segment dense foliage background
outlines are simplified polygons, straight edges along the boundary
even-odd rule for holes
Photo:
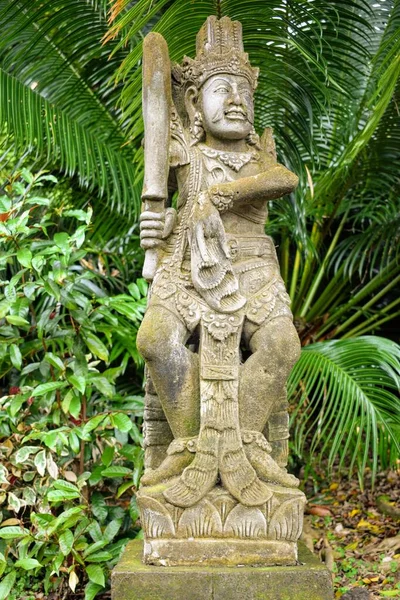
[[[128,539],[140,534],[134,495],[142,469],[141,444],[142,364],[135,347],[136,332],[145,308],[146,284],[139,276],[143,257],[139,248],[137,230],[142,175],[141,54],[143,36],[152,29],[165,35],[173,61],[194,53],[195,36],[208,14],[227,15],[242,21],[245,47],[261,74],[256,96],[256,127],[274,126],[279,159],[300,176],[300,186],[294,195],[271,203],[268,229],[278,245],[283,276],[291,295],[295,320],[304,349],[288,383],[293,409],[293,451],[298,461],[311,469],[321,457],[328,467],[357,473],[362,487],[365,473],[395,465],[400,456],[400,351],[399,340],[400,134],[400,1],[202,0],[137,0],[0,0],[0,175],[0,320],[0,374],[3,383],[0,404],[0,576],[0,598],[34,598],[37,591],[59,598],[68,588],[89,600],[105,588],[108,573]]]

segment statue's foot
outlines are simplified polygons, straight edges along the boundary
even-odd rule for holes
[[[294,476],[287,473],[285,469],[281,468],[271,456],[265,451],[260,448],[255,444],[253,443],[245,446],[246,455],[261,479],[268,482],[276,483],[285,487],[298,488],[300,481]]]
[[[185,450],[177,454],[168,455],[157,469],[147,470],[141,479],[141,484],[144,486],[149,486],[156,485],[171,478],[181,474],[186,467],[192,462],[195,455],[187,450]]]
[[[184,508],[192,506],[206,495],[214,486],[216,482],[218,474],[218,470],[216,460],[212,466],[207,464],[209,457],[206,457],[204,461],[202,459],[203,455],[197,453],[195,459],[192,464],[185,469],[179,481],[163,492],[165,499],[172,504],[179,507]]]
[[[254,470],[252,469],[253,473],[246,473],[244,478],[239,476],[241,470],[239,466],[237,473],[233,473],[221,472],[221,478],[223,483],[230,493],[242,504],[246,506],[258,506],[263,504],[269,500],[273,494],[273,493],[266,483],[260,480]]]

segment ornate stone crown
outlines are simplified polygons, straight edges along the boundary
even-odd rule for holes
[[[213,75],[225,73],[241,75],[247,78],[251,85],[255,90],[259,69],[251,67],[248,56],[244,51],[242,37],[242,27],[240,22],[231,20],[228,16],[218,20],[216,16],[210,16],[200,29],[196,39],[196,55],[195,60],[185,56],[181,67],[175,67],[175,77],[183,83],[193,83],[199,89],[207,79]]]

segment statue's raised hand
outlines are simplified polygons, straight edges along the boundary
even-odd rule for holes
[[[201,268],[209,268],[225,260],[230,258],[229,251],[227,246],[225,232],[219,213],[210,200],[208,192],[200,193],[192,214],[193,229],[194,241],[197,247]]]
[[[141,247],[145,250],[153,248],[159,248],[162,243],[171,233],[175,224],[176,218],[176,212],[174,208],[169,208],[160,213],[149,211],[142,212],[140,219],[140,237]]]
[[[244,305],[246,299],[239,293],[239,285],[231,264],[229,250],[227,245],[224,227],[218,210],[214,204],[208,192],[201,192],[194,205],[189,221],[189,233],[191,248],[191,269],[192,281],[195,288],[212,309],[223,312],[234,312]]]

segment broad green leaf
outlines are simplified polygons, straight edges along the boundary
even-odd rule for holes
[[[16,539],[24,537],[30,533],[27,529],[15,526],[9,526],[11,527],[6,527],[0,528],[0,538],[5,539]]]
[[[84,600],[93,600],[96,596],[103,588],[104,587],[97,584],[96,584],[91,581],[89,581],[85,588],[85,593]]]
[[[117,491],[116,498],[120,498],[127,490],[135,485],[133,481],[128,481],[130,482],[125,482],[119,486]]]
[[[58,479],[59,480],[54,481],[52,485],[52,487],[59,490],[63,490],[68,492],[71,491],[78,493],[79,493],[79,489],[73,484],[67,481],[62,480]]]
[[[11,303],[7,300],[2,300],[0,303],[0,319],[3,319],[8,313],[10,309]]]
[[[115,393],[115,389],[113,385],[104,377],[95,377],[91,379],[91,382],[101,393],[102,394],[107,397],[112,397]]]
[[[38,285],[37,284],[33,282],[30,282],[25,285],[24,284],[23,291],[25,296],[29,299],[33,299],[34,297],[35,292],[38,287]]]
[[[47,497],[50,502],[59,502],[68,501],[80,497],[80,494],[78,492],[68,491],[54,490],[52,490],[48,492]]]
[[[15,453],[14,458],[15,462],[18,464],[23,463],[28,459],[31,454],[36,454],[40,449],[40,447],[36,446],[23,446]]]
[[[132,283],[128,285],[128,289],[133,298],[137,299],[135,300],[140,300],[141,296],[141,294],[137,284],[133,282],[134,283]]]
[[[51,565],[52,567],[52,573],[58,574],[59,570],[61,566],[64,561],[64,556],[62,552],[59,552],[53,560]]]
[[[8,492],[8,502],[9,508],[15,512],[19,512],[21,505],[20,499],[13,493],[12,492]]]
[[[61,233],[56,233],[54,236],[54,241],[58,248],[59,247],[65,254],[70,251],[69,240],[69,236],[68,234],[64,232],[59,232]]]
[[[32,558],[24,558],[26,559],[21,559],[16,561],[15,565],[16,567],[20,567],[25,570],[31,570],[42,566],[40,562],[36,559]]]
[[[61,406],[64,413],[67,414],[69,411],[71,401],[74,396],[74,394],[73,390],[69,390],[65,395],[61,403]]]
[[[142,278],[140,278],[136,280],[136,283],[140,291],[141,295],[141,296],[146,297],[148,292],[148,283]]]
[[[10,284],[4,288],[4,292],[5,298],[9,301],[7,302],[13,303],[17,300],[17,296],[15,288],[15,286]]]
[[[69,409],[70,414],[76,419],[78,419],[81,413],[81,402],[80,397],[74,394],[70,402]]]
[[[21,407],[27,399],[26,395],[16,394],[13,398],[10,404],[10,413],[13,418],[19,411]]]
[[[133,523],[135,523],[139,517],[140,513],[138,508],[137,501],[135,496],[132,496],[130,503],[129,512]]]
[[[86,571],[90,581],[94,583],[103,587],[105,586],[105,581],[104,574],[102,568],[98,565],[89,565],[86,567]]]
[[[50,363],[52,366],[57,368],[63,371],[65,368],[63,361],[57,356],[51,352],[47,352],[44,357],[46,361]]]
[[[46,469],[47,463],[46,458],[46,454],[45,450],[41,450],[35,457],[34,462],[38,472],[41,476],[44,476]]]
[[[80,441],[78,437],[74,431],[73,431],[69,434],[68,438],[70,447],[74,454],[78,454],[78,453],[80,449]]]
[[[21,375],[25,375],[30,373],[40,368],[41,364],[40,362],[36,363],[32,363],[27,365],[22,369],[21,374]]]
[[[118,533],[120,529],[122,524],[122,520],[116,519],[109,522],[104,531],[104,536],[107,541],[110,542],[113,540]]]
[[[31,324],[27,320],[23,318],[18,315],[6,315],[6,319],[8,323],[15,326],[22,327],[28,326]]]
[[[0,214],[3,213],[7,213],[10,211],[11,207],[12,204],[10,199],[7,196],[3,195],[1,196],[0,197]]]
[[[103,552],[99,552],[94,554],[92,554],[86,557],[86,561],[88,562],[92,562],[96,563],[109,561],[113,558],[111,553],[104,551]]]
[[[21,352],[19,348],[16,344],[11,344],[9,348],[10,352],[10,358],[13,365],[17,370],[21,370],[22,364],[22,356]]]
[[[87,218],[87,213],[84,211],[79,209],[75,209],[73,210],[69,210],[63,211],[63,216],[68,217],[73,217],[80,221],[82,221],[86,222]]]
[[[64,556],[66,556],[70,553],[73,546],[74,541],[74,537],[72,532],[70,530],[66,530],[59,538],[59,541],[60,549]]]
[[[85,507],[74,507],[62,512],[47,528],[49,533],[50,534],[58,530],[63,527],[66,522],[73,517],[82,518],[82,514]]]
[[[44,257],[39,255],[40,256],[37,256],[33,257],[32,261],[32,265],[35,270],[40,273],[43,268],[46,262]]]
[[[115,466],[111,466],[104,469],[103,469],[102,473],[103,477],[113,478],[124,477],[128,475],[132,475],[132,470],[126,467]]]
[[[6,568],[7,564],[7,562],[4,555],[0,551],[0,578],[1,578]]]
[[[94,553],[103,548],[108,544],[108,540],[103,540],[95,542],[87,547],[83,553],[83,557],[89,556],[89,555]]]
[[[94,492],[91,497],[92,511],[94,515],[100,523],[104,523],[108,515],[108,507],[103,495],[99,492]]]
[[[66,387],[69,384],[65,381],[60,381],[56,382],[50,382],[38,385],[32,392],[32,396],[41,396],[49,392]]]
[[[88,528],[88,531],[94,542],[104,542],[103,534],[100,526],[98,522],[94,521],[93,520]]]
[[[29,249],[25,248],[22,248],[17,251],[17,258],[21,265],[28,268],[31,266],[32,258],[32,253]]]
[[[107,348],[99,338],[92,332],[84,330],[82,332],[82,336],[86,344],[91,352],[96,356],[102,360],[108,362],[109,358],[109,354]]]
[[[106,445],[104,449],[101,458],[102,463],[107,467],[111,464],[112,461],[114,456],[115,450],[114,446],[110,446]]]
[[[16,571],[14,570],[4,577],[4,578],[0,583],[0,600],[7,600],[12,589],[14,585],[16,577]]]
[[[107,415],[101,415],[101,414],[91,418],[84,426],[82,430],[82,434],[84,438],[85,436],[93,430],[97,428],[107,417]]]
[[[115,413],[111,415],[111,420],[113,425],[118,429],[123,432],[127,432],[131,430],[133,425],[131,419],[126,414],[122,413]]]
[[[68,379],[71,384],[82,394],[84,394],[85,393],[86,383],[85,377],[81,376],[71,375],[72,376],[68,376]]]
[[[4,484],[8,485],[11,483],[7,480],[8,472],[8,471],[4,464],[0,464],[0,484]]]

